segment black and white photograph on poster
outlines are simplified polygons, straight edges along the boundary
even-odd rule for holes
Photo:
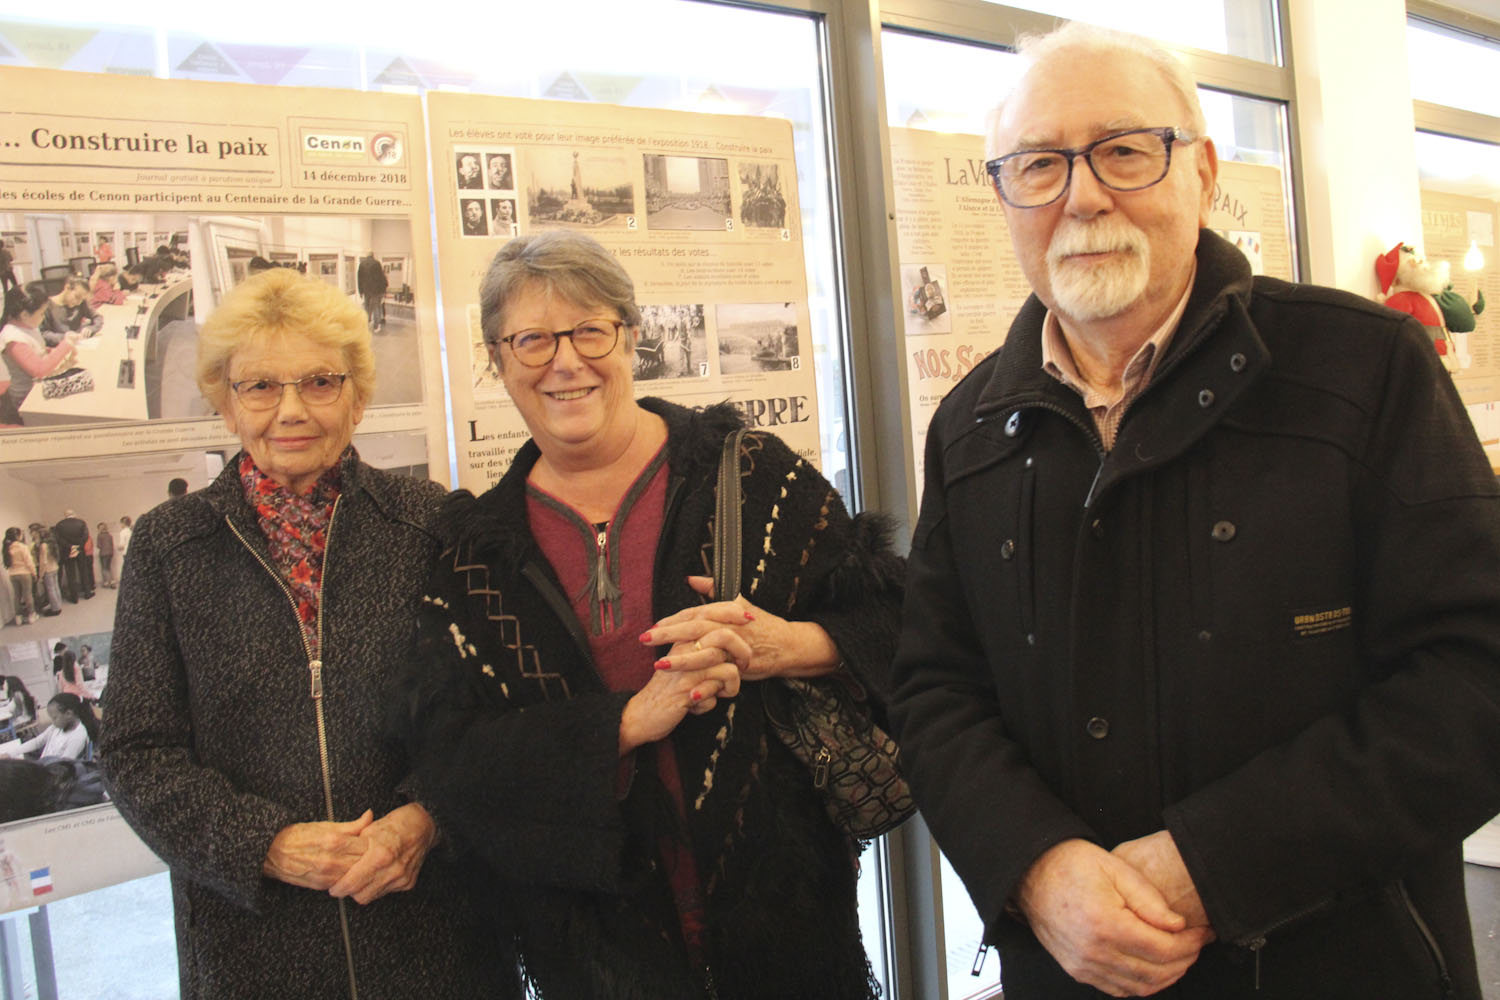
[[[517,229],[517,221],[515,215],[515,199],[501,198],[492,198],[490,202],[490,219],[493,235],[507,237],[516,235]]]
[[[361,260],[410,262],[412,253],[409,221],[345,216],[184,216],[0,213],[0,225],[24,230],[31,254],[14,268],[30,309],[7,320],[0,352],[10,384],[0,402],[0,434],[6,429],[201,417],[212,414],[197,389],[194,372],[198,323],[228,289],[259,269],[288,266],[330,283],[361,303],[376,332],[374,346],[380,378],[370,406],[421,403],[423,393],[420,367],[410,362],[418,353],[416,315],[405,283],[383,286],[368,266],[363,284],[358,275]],[[172,234],[145,257],[131,244],[108,260],[64,253],[63,232],[92,232],[95,249],[127,243],[137,226]],[[40,367],[51,373],[40,377],[30,374]]]
[[[463,237],[481,237],[490,235],[486,220],[485,200],[478,198],[465,198],[460,200],[460,217]]]
[[[919,264],[901,264],[900,271],[906,302],[906,335],[922,335],[952,332],[951,315],[946,302],[946,266],[934,263]]]
[[[526,184],[528,217],[531,227],[564,226],[587,228],[618,227],[635,228],[635,190],[629,163],[623,153],[606,150],[575,150],[543,147],[528,153],[524,165],[528,176]]]
[[[702,378],[710,375],[704,308],[702,304],[640,305],[642,317],[634,353],[633,372],[636,381],[675,378]]]
[[[801,369],[800,344],[796,304],[788,302],[778,303],[722,304],[715,307],[715,321],[720,372],[724,375],[796,370]]]
[[[675,230],[723,230],[732,226],[728,160],[719,158],[647,154],[643,156],[648,227],[652,229]]]
[[[480,311],[477,304],[469,304],[466,311],[470,360],[471,383],[475,398],[505,398],[506,393],[500,371],[484,341],[480,321]]]
[[[460,151],[455,154],[455,167],[457,187],[463,190],[476,190],[484,187],[484,179],[481,166],[481,153],[472,151]]]
[[[786,201],[781,185],[779,164],[770,163],[741,162],[738,166],[741,195],[740,221],[746,227],[782,229],[786,227]]]
[[[514,177],[512,169],[512,153],[507,153],[485,153],[487,186],[491,189],[508,191],[514,189]]]

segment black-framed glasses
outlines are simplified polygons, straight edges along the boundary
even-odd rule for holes
[[[607,356],[617,344],[620,330],[625,324],[621,319],[594,318],[582,321],[569,330],[551,332],[544,330],[526,330],[498,339],[498,343],[508,344],[519,362],[530,367],[541,367],[551,363],[556,354],[559,340],[566,337],[571,339],[574,350],[585,359],[598,359]]]
[[[296,380],[282,381],[265,378],[247,379],[231,382],[230,385],[241,405],[252,410],[267,410],[280,406],[286,386],[295,386],[300,399],[307,405],[327,405],[338,400],[349,374],[328,372],[308,375]]]
[[[1082,156],[1101,185],[1116,191],[1134,191],[1150,187],[1161,181],[1169,171],[1173,146],[1177,142],[1193,143],[1200,137],[1191,131],[1175,127],[1134,129],[1105,136],[1081,148],[1024,150],[987,161],[985,166],[1001,198],[1015,208],[1043,207],[1060,198],[1070,185],[1075,160]]]

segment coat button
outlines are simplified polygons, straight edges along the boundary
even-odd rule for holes
[[[1212,406],[1215,400],[1215,395],[1210,389],[1202,389],[1198,395],[1198,403],[1201,408],[1208,408]]]
[[[1108,721],[1101,717],[1093,717],[1088,720],[1085,728],[1088,735],[1095,740],[1103,740],[1108,736],[1110,727]]]
[[[1101,520],[1097,519],[1091,523],[1090,528],[1093,535],[1096,539],[1103,539],[1105,536],[1105,530]]]
[[[1013,558],[1015,551],[1015,542],[1011,539],[1006,539],[1002,544],[1000,552],[1002,559],[1009,560]]]
[[[1005,424],[1004,433],[1010,437],[1014,437],[1019,433],[1021,425],[1021,413],[1019,410],[1012,413]]]
[[[1226,520],[1217,522],[1213,526],[1211,533],[1212,538],[1216,541],[1221,542],[1228,542],[1235,538],[1237,533],[1237,529],[1234,523]]]
[[[1234,353],[1230,359],[1230,367],[1233,372],[1238,373],[1243,371],[1247,365],[1247,357],[1242,353]]]
[[[1212,633],[1208,630],[1201,630],[1198,634],[1197,638],[1202,642],[1209,642],[1212,638]]]
[[[1035,646],[1036,642],[1036,638],[1035,633],[1027,633],[1025,640],[1029,646]]]

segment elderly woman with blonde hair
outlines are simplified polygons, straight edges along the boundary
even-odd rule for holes
[[[428,523],[442,491],[434,484],[383,472],[361,462],[351,439],[374,389],[374,364],[364,310],[336,289],[283,268],[251,277],[229,293],[199,331],[198,386],[242,446],[209,486],[159,506],[137,521],[119,595],[101,757],[119,811],[172,871],[183,998],[294,996],[371,998],[513,996],[516,971],[503,944],[489,939],[466,875],[451,852],[428,856],[438,832],[398,748],[380,739],[385,684],[409,656],[422,573],[438,549]]]

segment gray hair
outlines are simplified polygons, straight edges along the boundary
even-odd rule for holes
[[[1144,59],[1160,72],[1165,81],[1179,96],[1188,114],[1188,121],[1179,123],[1200,138],[1206,134],[1207,125],[1198,94],[1196,80],[1183,62],[1171,52],[1151,40],[1138,35],[1079,21],[1068,21],[1048,34],[1023,34],[1017,42],[1017,51],[1026,65],[1022,78],[1039,64],[1065,52],[1093,55],[1131,55]],[[1008,99],[1009,93],[990,113],[987,120],[985,157],[990,160],[1007,152],[998,148],[997,135],[1001,115]]]
[[[479,296],[481,330],[487,346],[498,344],[507,304],[524,289],[534,285],[577,305],[601,305],[616,312],[627,326],[638,327],[642,321],[630,276],[607,249],[587,235],[569,230],[549,230],[510,239],[494,256],[480,285]]]

